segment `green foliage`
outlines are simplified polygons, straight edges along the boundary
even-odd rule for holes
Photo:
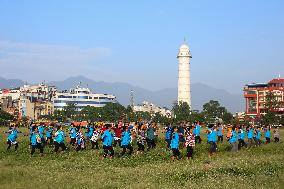
[[[209,102],[204,104],[203,107],[203,112],[202,112],[204,116],[206,122],[215,122],[217,118],[218,119],[222,119],[224,123],[230,123],[233,117],[233,116],[230,112],[229,113],[225,107],[222,107],[218,101],[210,100]]]
[[[192,121],[191,112],[189,105],[185,102],[179,102],[179,103],[174,105],[172,110],[174,114],[174,122],[187,121]]]
[[[14,116],[10,114],[9,113],[2,110],[0,110],[0,119],[3,120],[13,120],[14,118]]]

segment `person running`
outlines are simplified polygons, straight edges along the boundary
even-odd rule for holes
[[[41,140],[41,145],[44,146],[45,144],[45,139],[44,134],[45,136],[45,130],[44,125],[40,124],[38,124],[38,132],[40,136]]]
[[[81,150],[85,149],[85,142],[84,135],[82,131],[82,128],[80,127],[78,127],[76,133],[76,150],[77,152],[79,151],[83,151]]]
[[[38,132],[38,127],[34,126],[32,129],[32,132],[30,140],[31,140],[31,155],[32,157],[36,149],[39,149],[40,151],[40,156],[43,156],[43,147],[42,142],[39,131]]]
[[[21,131],[17,130],[16,124],[15,126],[14,124],[9,130],[10,131],[4,132],[4,133],[8,134],[7,141],[7,146],[8,144],[7,150],[11,150],[10,149],[12,145],[15,145],[15,152],[18,148],[18,143],[17,141],[18,133],[22,133]]]
[[[209,124],[208,128],[205,132],[207,133],[207,140],[209,144],[209,156],[215,155],[213,154],[216,153],[217,149],[217,145],[216,143],[217,139],[217,135],[214,127],[214,124]]]
[[[114,128],[113,128],[115,136],[114,139],[114,145],[112,146],[116,147],[117,143],[120,147],[121,137],[122,131],[121,131],[123,123],[122,125],[122,122],[118,122],[120,123],[116,124]]]
[[[238,130],[238,136],[237,134],[238,138],[238,143],[239,141],[238,146],[239,151],[242,147],[246,146],[246,144],[244,140],[245,138],[245,134],[241,125]]]
[[[114,154],[114,151],[112,146],[113,140],[113,134],[110,132],[111,126],[110,124],[106,124],[105,127],[106,130],[104,132],[102,136],[103,144],[104,154],[102,158],[103,159],[107,157],[109,155],[110,158],[113,158]],[[109,153],[110,151],[110,155]]]
[[[54,151],[56,154],[58,151],[60,147],[63,153],[66,149],[65,142],[64,144],[65,136],[65,132],[64,134],[62,126],[58,126],[57,129],[57,130],[54,135],[55,136],[54,145],[55,146]]]
[[[148,124],[148,128],[146,133],[146,137],[147,145],[148,146],[147,150],[154,149],[156,147],[155,138],[155,129],[154,129],[152,124],[150,124],[152,123]]]
[[[264,129],[264,133],[266,141],[266,144],[270,143],[271,132],[270,131],[270,126],[266,126]]]
[[[53,137],[52,139],[54,129],[53,126],[54,125],[51,125],[47,127],[46,130],[46,143],[51,145],[52,143],[53,145]]]
[[[77,130],[72,122],[71,127],[69,130],[69,132],[70,142],[69,140],[70,145],[75,146],[76,142],[76,138]]]
[[[223,127],[219,122],[218,125],[217,130],[218,142],[223,142]]]
[[[235,152],[238,151],[237,138],[236,128],[237,127],[233,126],[231,131],[231,135],[229,139],[229,141],[231,145],[231,152]]]
[[[255,140],[256,146],[260,146],[261,142],[261,134],[260,127],[257,127],[255,130]]]
[[[99,149],[99,144],[98,143],[99,139],[100,131],[98,126],[95,126],[95,128],[91,137],[91,142],[92,148],[93,150],[96,145],[96,149]]]
[[[279,127],[278,127],[276,128],[275,128],[273,132],[274,142],[277,143],[279,142],[280,138],[280,134]]]
[[[180,155],[179,146],[179,138],[180,138],[178,133],[178,129],[175,125],[175,127],[173,127],[173,130],[171,142],[170,146],[173,154],[172,153],[171,159],[174,161],[176,159],[178,160]]]
[[[145,130],[146,130],[145,126],[143,124],[139,124],[137,132],[137,145],[138,147],[137,152],[143,153],[145,149],[146,138],[146,134]]]
[[[189,160],[190,158],[193,159],[193,151],[195,144],[195,138],[194,136],[191,128],[189,128],[186,134],[186,140],[185,145],[187,149],[186,160]]]
[[[169,124],[169,126],[165,128],[165,140],[167,144],[167,148],[170,149],[170,145],[172,132],[172,128]]]
[[[121,148],[124,150],[121,152],[121,156],[122,156],[126,153],[126,149],[130,150],[129,151],[129,153],[127,154],[131,155],[133,151],[133,148],[130,142],[131,142],[131,133],[128,129],[127,127],[123,127],[122,137],[121,144]]]
[[[201,131],[201,127],[199,123],[200,122],[195,122],[195,128],[193,129],[193,133],[195,136],[195,143],[201,144],[202,140],[200,135]]]
[[[248,147],[251,147],[253,144],[253,138],[254,134],[253,136],[253,130],[252,126],[248,126],[250,127],[247,127],[247,133],[248,143]]]

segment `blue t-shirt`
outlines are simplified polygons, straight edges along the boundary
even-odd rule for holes
[[[208,142],[216,142],[217,140],[217,132],[215,130],[209,129],[210,132],[207,134],[207,138]]]
[[[200,136],[201,128],[201,126],[200,125],[196,125],[194,129],[193,130],[193,134],[196,136]]]
[[[12,141],[10,142],[15,142],[17,138],[18,134],[17,136],[18,131],[16,129],[12,129],[10,130],[9,131],[8,140]]]
[[[64,141],[64,139],[65,135],[63,131],[59,130],[56,132],[57,136],[55,137],[55,141],[58,143],[63,143]]]
[[[52,134],[54,129],[51,127],[49,127],[46,132],[46,137],[48,138],[52,137]]]
[[[232,135],[229,140],[230,143],[235,143],[237,140],[237,136],[236,131],[232,131]]]
[[[271,130],[266,129],[265,133],[265,137],[268,138],[270,138],[270,134],[271,136],[270,131]]]
[[[77,132],[75,128],[73,127],[71,128],[70,129],[70,138],[74,138],[72,139],[76,138],[76,134]]]
[[[256,137],[255,135],[256,139],[260,139],[261,137],[261,132],[258,130],[256,130]]]
[[[243,130],[240,130],[239,134],[238,132],[238,139],[243,140],[244,140],[245,136],[245,134]]]
[[[131,140],[131,136],[130,132],[126,131],[122,133],[122,136],[121,145],[129,145]]]
[[[45,137],[44,136],[44,127],[43,126],[39,126],[38,128],[38,132],[41,138]]]
[[[86,136],[90,138],[91,138],[93,133],[94,129],[93,127],[89,127],[86,133]]]
[[[170,145],[171,149],[178,149],[179,143],[179,136],[177,132],[173,132],[171,141]]]
[[[113,134],[108,130],[106,130],[102,136],[103,141],[103,145],[106,146],[112,146],[113,138]]]
[[[166,140],[170,140],[171,138],[171,136],[172,132],[170,128],[168,128],[165,134],[165,138]]]
[[[31,145],[35,146],[35,144],[36,146],[39,140],[39,142],[42,141],[37,139],[41,137],[40,136],[38,133],[34,132],[32,132],[30,140],[31,140]]]
[[[222,131],[222,127],[218,127],[217,130],[217,136],[223,136]]]
[[[253,129],[252,131],[251,127],[247,133],[247,135],[248,139],[252,139],[253,137]]]

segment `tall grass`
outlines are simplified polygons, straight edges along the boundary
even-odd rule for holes
[[[156,149],[139,155],[134,154],[123,158],[119,158],[100,160],[102,153],[102,148],[98,151],[89,149],[77,153],[71,147],[69,152],[61,154],[54,154],[52,148],[45,148],[45,157],[39,157],[37,151],[34,157],[30,157],[28,137],[19,136],[20,147],[16,153],[13,149],[7,152],[5,143],[7,138],[0,134],[0,188],[106,188],[284,188],[284,148],[283,143],[276,144],[272,143],[268,145],[264,144],[257,148],[244,149],[236,153],[232,153],[226,150],[229,146],[228,141],[218,145],[218,153],[210,159],[207,152],[207,145],[205,141],[200,145],[196,146],[193,160],[189,161],[183,160],[172,162],[170,159],[171,152],[165,148],[166,145],[161,137]],[[115,148],[116,155],[121,152],[121,148]],[[28,133],[27,129],[23,129],[24,133]],[[185,152],[185,148],[182,152],[184,158]],[[4,128],[0,128],[1,134]]]

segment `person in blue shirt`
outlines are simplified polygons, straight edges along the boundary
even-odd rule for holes
[[[44,139],[45,130],[44,126],[40,124],[38,124],[38,132],[40,136],[41,140],[41,145],[44,145],[45,143],[45,137]]]
[[[252,126],[248,126],[250,127],[247,127],[247,133],[248,143],[248,147],[251,147],[253,144],[253,130]]]
[[[195,122],[195,124],[194,122],[195,126],[193,130],[193,133],[195,137],[195,143],[197,143],[201,144],[202,140],[200,135],[201,131],[201,127],[199,123],[200,122]]]
[[[217,150],[217,143],[216,145],[217,137],[217,132],[216,132],[214,124],[209,124],[208,128],[205,132],[207,133],[207,140],[209,144],[209,156],[215,155],[214,154]]]
[[[266,144],[270,143],[271,132],[270,131],[270,126],[266,126],[264,129],[264,133],[266,141]]]
[[[88,143],[92,140],[90,140],[92,136],[94,130],[94,126],[92,125],[88,125],[86,133],[87,143]]]
[[[104,154],[102,158],[102,159],[106,158],[109,154],[110,159],[111,157],[112,159],[114,155],[114,151],[112,146],[113,140],[113,134],[110,132],[111,126],[110,124],[106,124],[105,126],[105,130],[106,129],[101,137],[103,141],[103,146]],[[109,153],[110,151],[110,155]]]
[[[173,127],[169,126],[165,128],[165,140],[167,144],[167,148],[170,149],[170,145],[172,132],[172,128]]]
[[[55,134],[54,146],[55,146],[54,152],[58,152],[58,151],[60,147],[63,153],[66,149],[65,143],[64,142],[65,138],[65,134],[64,134],[62,126],[58,126],[57,129],[56,133]]]
[[[229,141],[231,145],[231,151],[234,152],[238,151],[237,138],[236,128],[237,127],[233,126],[231,131],[231,135],[229,139]]]
[[[219,122],[218,125],[217,130],[218,142],[223,142],[223,127]]]
[[[238,142],[239,142],[238,145],[238,149],[240,149],[245,146],[246,148],[246,144],[244,140],[245,138],[245,134],[241,125],[238,130],[238,136],[237,134]]]
[[[84,149],[85,148],[85,144],[84,135],[82,131],[82,128],[80,127],[78,127],[76,133],[76,150],[77,152]]]
[[[255,140],[256,146],[260,146],[261,142],[261,134],[260,127],[257,127],[255,130]]]
[[[39,149],[40,151],[40,156],[43,156],[43,147],[42,142],[38,129],[38,127],[34,126],[33,128],[32,126],[32,131],[30,139],[31,145],[31,155],[32,157],[36,149]]]
[[[3,133],[7,133],[8,134],[7,141],[7,145],[8,145],[7,149],[8,151],[11,147],[11,145],[15,145],[15,152],[18,148],[18,143],[17,141],[18,133],[22,133],[22,132],[17,130],[16,125],[13,125],[9,130],[9,131]]]
[[[53,126],[53,124],[52,124],[46,128],[46,143],[50,145],[53,144],[53,136],[52,138],[54,129]]]
[[[69,135],[70,139],[69,144],[73,146],[75,146],[76,141],[76,137],[77,131],[73,123],[72,122],[71,127],[69,130]]]
[[[176,159],[178,160],[180,155],[179,146],[179,140],[180,138],[178,133],[178,129],[175,125],[175,127],[173,127],[173,131],[170,145],[171,149],[173,154],[172,153],[171,159],[174,161]]]
[[[129,153],[127,154],[131,155],[133,151],[133,148],[131,144],[131,132],[127,127],[123,127],[122,137],[121,142],[121,148],[124,150],[121,152],[121,156],[122,156],[126,153],[126,149],[130,150],[129,151]]]

